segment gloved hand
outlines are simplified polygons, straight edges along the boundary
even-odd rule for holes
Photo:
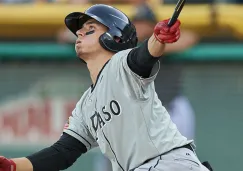
[[[177,20],[173,26],[169,27],[168,26],[169,19],[165,20],[164,20],[157,23],[154,29],[154,35],[159,42],[164,43],[173,43],[177,41],[179,39],[180,35],[180,24],[181,24],[179,20]]]
[[[10,159],[8,159],[2,156],[0,156],[0,171],[16,171],[16,166],[15,162]]]

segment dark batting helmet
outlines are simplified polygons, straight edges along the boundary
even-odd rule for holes
[[[124,13],[117,9],[113,7],[106,5],[100,4],[96,4],[98,5],[94,5],[87,9],[84,13],[80,12],[74,12],[67,15],[65,19],[65,23],[69,30],[75,34],[76,36],[76,33],[83,25],[86,21],[90,19],[94,19],[106,26],[108,29],[108,31],[104,33],[104,34],[100,36],[99,41],[102,47],[110,51],[115,52],[131,48],[136,47],[137,43],[137,39],[136,30],[134,26],[129,19]],[[115,38],[119,38],[119,42],[115,40],[118,40]]]

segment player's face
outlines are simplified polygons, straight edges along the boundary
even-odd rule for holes
[[[155,25],[153,23],[146,21],[142,21],[143,20],[139,21],[134,21],[133,23],[136,28],[138,39],[139,42],[145,41],[144,40],[149,38],[153,33],[153,30]]]
[[[103,50],[99,42],[99,37],[108,30],[106,27],[95,20],[94,19],[90,19],[84,24],[82,28],[80,28],[77,32],[78,37],[76,41],[75,48],[77,54],[80,58],[87,57],[88,54],[91,54],[100,53],[101,50]]]

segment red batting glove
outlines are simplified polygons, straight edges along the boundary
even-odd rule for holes
[[[169,27],[168,26],[169,19],[165,20],[164,20],[157,23],[154,29],[154,34],[157,40],[162,43],[173,43],[177,41],[179,39],[180,35],[180,24],[181,24],[179,20],[177,20],[173,26]]]
[[[2,156],[0,156],[0,171],[16,171],[16,165],[14,161],[6,158]]]

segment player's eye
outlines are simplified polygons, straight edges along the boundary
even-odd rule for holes
[[[96,28],[92,25],[90,25],[89,28],[89,30],[94,30]]]

